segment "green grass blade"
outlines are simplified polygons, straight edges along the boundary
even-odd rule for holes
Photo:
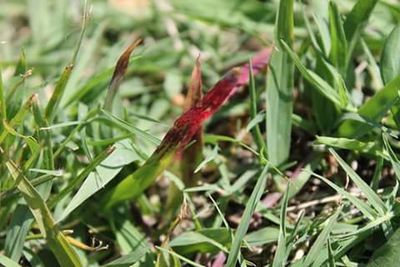
[[[55,87],[52,95],[46,107],[45,112],[45,116],[48,122],[51,123],[56,115],[58,111],[61,101],[75,65],[76,60],[81,46],[82,42],[86,29],[88,18],[88,10],[87,1],[85,1],[85,5],[83,11],[83,18],[81,28],[81,30],[78,41],[76,44],[70,63],[64,69]]]
[[[367,199],[369,204],[375,208],[382,217],[387,211],[387,209],[385,205],[381,199],[369,186],[340,156],[332,149],[329,149],[330,153],[335,157],[338,162],[348,175],[349,177],[365,195]]]
[[[358,0],[356,4],[353,7],[350,13],[348,14],[344,23],[344,29],[346,37],[348,44],[348,49],[347,53],[346,64],[349,64],[353,52],[359,41],[363,28],[367,22],[374,8],[378,2],[378,0]]]
[[[32,109],[34,118],[37,125],[39,129],[38,130],[38,135],[42,142],[43,146],[43,152],[44,156],[43,163],[43,168],[51,170],[55,170],[54,159],[53,150],[53,146],[50,133],[47,131],[40,131],[40,128],[44,128],[48,127],[48,124],[42,113],[42,111],[39,105],[38,100],[34,100],[36,101],[33,101]],[[49,188],[50,190],[50,185]]]
[[[296,66],[302,75],[312,86],[333,103],[339,106],[343,105],[342,104],[338,92],[323,79],[311,70],[307,69],[305,65],[301,61],[299,57],[296,54],[287,44],[283,43],[283,47],[288,53],[294,62]]]
[[[58,107],[69,79],[73,69],[73,64],[69,64],[69,65],[65,67],[63,72],[56,85],[53,93],[46,107],[45,111],[45,115],[46,119],[50,122],[52,122],[57,112]]]
[[[384,145],[385,149],[388,153],[390,161],[396,176],[397,180],[400,181],[400,162],[397,156],[391,147],[388,138],[388,136],[384,135],[383,134]]]
[[[289,199],[290,199],[300,192],[309,180],[311,176],[311,174],[318,166],[321,159],[321,157],[317,155],[318,156],[313,156],[313,158],[308,162],[305,165],[302,169],[298,174],[297,176],[293,177],[291,181],[290,182],[290,187],[288,195]]]
[[[379,123],[380,120],[384,117],[387,112],[398,100],[398,90],[400,86],[400,74],[382,89],[380,90],[371,98],[359,108],[358,113],[361,117],[368,121]],[[339,126],[338,132],[340,136],[345,137],[352,138],[359,137],[369,132],[372,127],[368,124],[363,123],[358,121],[350,120],[346,120]]]
[[[290,184],[288,184],[281,206],[280,217],[279,232],[277,248],[274,257],[272,267],[281,267],[285,266],[288,254],[288,250],[287,243],[287,231],[286,227],[287,209],[289,197]]]
[[[347,67],[347,57],[348,47],[346,38],[345,33],[343,27],[343,23],[337,7],[334,2],[329,2],[329,21],[331,41],[330,59],[332,63],[338,70],[342,77],[346,77]]]
[[[267,164],[259,177],[251,195],[247,203],[242,217],[238,228],[233,239],[227,262],[225,266],[230,267],[234,267],[238,261],[238,257],[243,239],[247,232],[251,218],[265,189],[267,178],[267,173],[269,168]]]
[[[65,90],[63,97],[61,100],[60,105],[61,107],[65,107],[65,104],[70,100],[71,96],[75,94],[80,88],[81,90],[79,83],[84,76],[85,69],[90,68],[90,65],[93,61],[95,59],[95,55],[101,43],[101,39],[104,33],[107,22],[102,22],[101,24],[96,26],[96,29],[91,36],[89,41],[80,49],[79,57],[77,58],[73,73],[72,73],[68,83]],[[79,99],[75,99],[75,101],[79,101]],[[81,34],[82,37],[82,31]]]
[[[160,140],[149,133],[136,127],[129,123],[121,119],[116,116],[105,110],[101,110],[102,115],[104,115],[104,118],[111,123],[119,128],[131,133],[134,133],[137,137],[150,142],[153,144],[158,145],[160,142]]]
[[[3,120],[7,118],[6,106],[5,97],[5,93],[3,85],[2,76],[2,70],[0,67],[0,119],[2,123],[3,121]],[[0,126],[0,131],[2,128],[2,126]]]
[[[383,156],[381,157],[386,157],[381,151],[381,150],[376,142],[363,142],[356,139],[342,138],[338,138],[326,136],[316,136],[316,138],[315,142],[319,144],[323,144],[329,146],[354,151],[376,155]]]
[[[385,226],[394,216],[393,212],[389,212],[383,216],[379,216],[373,220],[362,227],[354,231],[349,231],[349,232],[338,235],[339,238],[348,238],[354,236],[356,237],[362,234],[368,233],[366,234],[371,235],[373,231],[374,231],[380,226]]]
[[[17,263],[17,262],[12,259],[10,259],[10,258],[0,254],[0,265],[10,267],[20,267],[22,266]]]
[[[335,261],[334,254],[331,244],[331,240],[329,237],[327,240],[328,256],[328,267],[335,267],[336,265]]]
[[[269,158],[274,167],[286,161],[288,157],[291,143],[291,132],[292,124],[291,119],[293,111],[293,85],[294,65],[287,51],[282,48],[280,43],[283,41],[290,47],[292,46],[294,18],[293,10],[294,0],[282,0],[279,5],[279,9],[276,21],[276,40],[279,50],[274,52],[272,56],[269,72],[267,79],[267,147]]]
[[[79,121],[79,123],[70,133],[61,143],[58,147],[57,149],[54,153],[54,157],[57,158],[63,151],[69,142],[72,141],[73,137],[78,133],[85,127],[87,126],[89,122],[94,119],[98,115],[101,110],[98,108],[94,108],[87,113],[83,119]]]
[[[305,267],[306,266],[311,266],[314,261],[327,244],[330,232],[331,232],[333,227],[336,222],[338,217],[341,213],[342,207],[338,207],[340,208],[337,208],[335,214],[331,216],[316,240],[310,249],[303,263]]]
[[[376,91],[384,87],[384,83],[383,81],[381,72],[377,62],[377,60],[364,38],[361,38],[360,43],[361,41],[361,47],[364,53],[367,58],[368,64],[371,66],[369,67],[370,71],[371,79],[372,79],[371,84],[372,88]],[[382,63],[382,58],[381,61]],[[400,75],[400,70],[399,73]]]
[[[400,75],[400,56],[398,52],[400,45],[400,24],[398,24],[391,32],[387,38],[385,42],[381,58],[381,72],[382,78],[385,84],[387,84],[399,75]]]
[[[359,33],[358,32],[363,25],[368,19],[374,8],[378,0],[358,0],[356,4],[354,6],[349,14],[348,14],[344,23],[344,28],[347,40],[349,41],[356,37]]]
[[[258,112],[258,107],[257,103],[258,103],[257,99],[258,99],[255,83],[252,64],[250,60],[249,64],[250,66],[249,71],[250,71],[249,75],[250,79],[249,78],[250,104],[250,115],[253,121],[254,120],[255,120],[257,116]],[[264,139],[263,137],[258,123],[251,128],[251,133],[256,144],[260,155],[263,150],[266,158],[266,153],[266,149]]]

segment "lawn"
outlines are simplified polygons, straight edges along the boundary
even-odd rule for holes
[[[0,0],[0,266],[107,266],[112,267],[145,266],[205,266],[209,267],[262,266],[339,266],[398,267],[400,257],[400,51],[400,2],[396,0],[196,0]]]

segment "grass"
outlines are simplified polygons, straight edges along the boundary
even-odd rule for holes
[[[0,266],[8,266],[343,266],[397,266],[399,250],[400,119],[399,115],[400,63],[400,4],[393,0],[272,1],[180,0],[83,1],[16,0],[1,1],[0,18],[0,214]]]

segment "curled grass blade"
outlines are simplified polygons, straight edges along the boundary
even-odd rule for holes
[[[111,112],[114,99],[119,87],[126,72],[128,67],[130,56],[133,51],[142,41],[141,39],[137,39],[128,46],[122,54],[118,60],[113,73],[108,89],[106,97],[104,104],[104,109]]]

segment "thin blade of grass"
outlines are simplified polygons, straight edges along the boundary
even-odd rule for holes
[[[249,82],[250,98],[250,115],[253,121],[257,120],[258,110],[257,100],[258,98],[257,91],[256,89],[254,76],[252,68],[252,63],[250,60],[249,64],[250,66],[249,70],[250,70],[249,76],[250,78]],[[261,118],[254,126],[250,127],[250,122],[247,128],[251,127],[251,133],[256,144],[260,155],[262,155],[262,153],[265,158],[267,158],[267,152],[266,145],[259,126],[259,122],[260,122],[265,119],[263,115]]]
[[[379,0],[358,0],[356,4],[353,7],[349,14],[347,15],[343,25],[348,45],[347,55],[346,62],[346,66],[350,66],[351,58],[355,49],[359,42],[360,37],[362,33],[362,31],[378,1]]]
[[[342,77],[346,77],[347,67],[347,42],[343,26],[343,23],[337,7],[335,3],[331,1],[329,4],[329,21],[331,41],[330,59],[332,63],[338,70]]]
[[[54,118],[56,114],[59,104],[64,92],[64,90],[68,82],[68,81],[73,69],[73,64],[70,64],[65,67],[63,72],[60,77],[56,85],[53,93],[46,107],[45,111],[45,115],[46,119],[50,122],[53,121]]]
[[[311,266],[314,261],[317,257],[317,256],[324,248],[327,244],[330,232],[331,232],[333,227],[336,222],[338,217],[341,213],[342,207],[338,207],[334,215],[331,216],[321,232],[310,249],[303,263],[305,267],[306,266]]]
[[[78,133],[85,127],[87,126],[89,122],[98,116],[98,114],[102,111],[98,108],[94,108],[88,112],[82,120],[80,120],[78,125],[74,128],[72,130],[70,133],[59,145],[57,149],[54,153],[54,157],[57,158],[65,148],[69,142],[71,142],[74,136]]]
[[[45,117],[50,124],[55,117],[57,113],[59,107],[67,85],[69,81],[72,72],[79,52],[86,29],[89,16],[88,9],[87,1],[85,1],[83,12],[84,12],[81,26],[81,30],[78,41],[76,45],[70,62],[64,69],[55,87],[52,95],[46,107],[45,112]]]
[[[105,110],[100,110],[101,114],[104,115],[104,118],[119,128],[120,128],[131,133],[134,133],[137,137],[150,142],[153,144],[157,145],[160,143],[159,139],[155,137],[146,131],[140,129],[125,121],[121,119],[109,112]]]
[[[396,176],[397,180],[400,181],[400,162],[397,156],[391,147],[387,136],[385,135],[383,135],[384,146],[386,151],[388,152],[389,158]]]
[[[349,14],[348,14],[344,23],[344,28],[347,40],[349,41],[353,39],[359,34],[358,32],[363,25],[368,19],[374,8],[378,0],[358,0],[356,4],[354,6]]]
[[[264,167],[264,168],[260,176],[257,181],[257,182],[247,203],[242,217],[238,228],[236,231],[231,247],[226,265],[228,267],[234,267],[238,261],[238,257],[243,239],[247,232],[250,222],[252,216],[265,189],[267,178],[267,173],[269,169],[268,165]]]
[[[2,76],[2,70],[0,67],[0,118],[1,122],[5,119],[7,118],[6,106],[5,97],[5,93],[3,85]],[[2,128],[2,126],[0,126],[0,131]]]
[[[55,169],[53,149],[53,146],[50,133],[47,131],[42,131],[38,130],[38,137],[40,142],[43,149],[43,168],[50,170],[54,170]],[[36,123],[38,128],[45,127],[49,127],[46,119],[42,113],[42,111],[40,107],[37,99],[34,99],[32,107],[32,112]],[[43,198],[46,200],[50,194],[52,186],[52,180],[50,180],[46,183],[42,184],[38,190],[39,190]]]
[[[328,267],[334,267],[336,266],[333,249],[332,250],[331,240],[329,237],[327,240],[328,256]]]
[[[96,30],[95,30],[86,44],[82,46],[79,52],[80,56],[76,58],[76,63],[72,74],[67,85],[62,99],[59,106],[64,107],[68,100],[70,100],[71,96],[75,94],[80,88],[79,83],[85,75],[85,69],[90,68],[90,64],[92,63],[95,58],[95,55],[101,43],[101,39],[103,36],[108,21],[103,21],[98,25],[96,25]],[[79,98],[74,100],[79,101]],[[81,36],[83,36],[82,31],[81,32]]]
[[[387,211],[387,209],[385,205],[381,199],[369,186],[343,159],[332,149],[329,149],[330,153],[336,158],[338,162],[345,171],[349,176],[349,177],[365,195],[370,205],[374,207],[382,217]]]
[[[355,151],[361,152],[364,153],[369,153],[374,155],[378,155],[386,158],[386,155],[384,155],[376,142],[363,142],[356,139],[342,138],[338,138],[326,136],[316,136],[316,138],[315,142],[319,144],[324,144],[328,146]]]
[[[287,234],[286,223],[287,209],[289,198],[289,196],[290,184],[287,185],[285,194],[281,203],[280,217],[279,230],[278,242],[272,265],[272,267],[281,267],[285,266],[288,254],[288,248],[286,243],[287,241]]]
[[[281,41],[284,41],[288,47],[292,46],[293,39],[294,17],[293,10],[294,0],[280,0],[278,14],[276,20],[276,41],[278,45],[279,51],[274,51],[271,60],[269,74],[267,77],[267,128],[267,147],[269,159],[274,166],[278,166],[287,160],[289,153],[291,141],[291,136],[293,104],[294,65],[292,59],[282,47]]]

